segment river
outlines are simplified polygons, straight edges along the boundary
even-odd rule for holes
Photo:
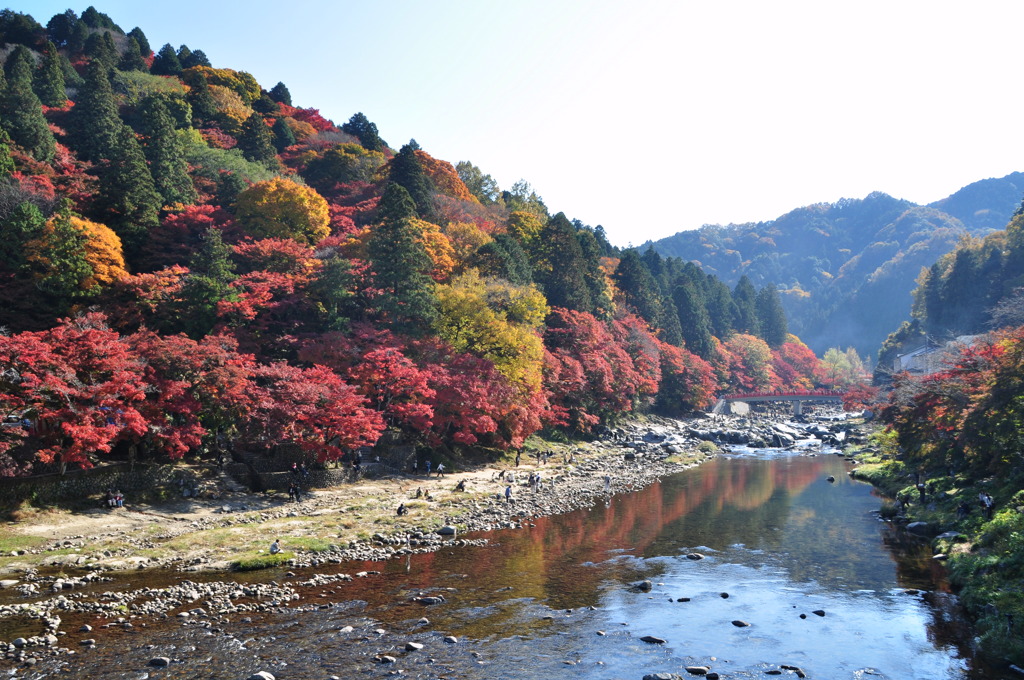
[[[715,459],[639,491],[614,497],[605,506],[536,520],[527,528],[490,533],[488,546],[455,548],[388,562],[340,565],[340,572],[378,571],[352,581],[308,588],[277,612],[196,619],[177,618],[93,631],[97,646],[13,672],[18,677],[82,676],[112,678],[244,678],[261,669],[281,679],[352,678],[529,678],[636,679],[658,671],[687,675],[684,666],[706,666],[724,678],[763,678],[769,672],[834,680],[859,679],[981,680],[1001,677],[972,659],[963,641],[969,638],[927,545],[876,519],[880,501],[868,485],[850,480],[843,457],[748,451]],[[447,602],[428,606],[410,602],[418,594],[442,595]],[[248,578],[284,581],[309,574],[263,573]],[[173,659],[168,668],[151,668],[146,663],[157,655]],[[636,592],[628,586],[647,578],[653,583],[650,592]],[[81,621],[71,616],[61,628],[72,631]],[[171,575],[146,575],[153,587]],[[407,642],[423,644],[422,650],[406,651]],[[660,637],[662,644],[641,641],[644,636]]]

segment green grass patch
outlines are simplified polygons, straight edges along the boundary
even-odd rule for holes
[[[236,571],[253,571],[277,567],[287,563],[291,559],[296,555],[290,551],[284,551],[276,554],[264,553],[255,553],[242,556],[231,562],[231,568]]]

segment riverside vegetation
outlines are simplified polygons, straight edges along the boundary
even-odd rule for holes
[[[872,445],[856,456],[860,463],[850,474],[871,483],[891,499],[883,503],[882,516],[888,520],[905,522],[910,530],[932,541],[936,560],[942,561],[948,570],[950,581],[975,624],[980,648],[994,658],[1002,658],[1018,666],[1024,665],[1024,638],[1020,633],[1024,615],[1024,595],[1021,588],[1024,577],[1024,482],[1018,470],[1007,476],[979,476],[971,471],[921,466],[901,453],[895,432],[878,429],[872,436]],[[991,494],[996,504],[990,518],[978,497],[983,493]],[[919,483],[924,485],[922,495],[918,488]]]

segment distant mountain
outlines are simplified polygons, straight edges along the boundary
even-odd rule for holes
[[[1001,178],[991,178],[975,182],[961,189],[950,196],[929,205],[961,220],[973,232],[984,229],[993,230],[1002,230],[1006,225],[1009,216],[1020,206],[1024,190],[1024,173],[1016,172]]]
[[[791,330],[819,355],[830,346],[855,347],[859,353],[873,357],[886,336],[909,316],[915,282],[922,267],[927,267],[951,250],[963,235],[981,236],[1004,227],[1024,195],[1024,173],[1014,173],[1003,178],[980,180],[929,206],[921,206],[877,191],[861,199],[849,199],[800,207],[772,221],[742,224],[708,225],[647,244],[663,255],[692,261],[732,286],[745,274],[756,287],[771,284],[778,286]]]

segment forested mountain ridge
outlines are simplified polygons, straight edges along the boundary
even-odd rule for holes
[[[661,253],[694,262],[731,285],[745,275],[756,285],[777,284],[792,331],[819,353],[829,346],[850,345],[863,354],[873,355],[891,330],[910,315],[911,294],[920,271],[951,250],[964,235],[980,236],[1004,227],[1019,204],[1024,186],[1024,173],[1014,173],[1003,178],[980,180],[939,201],[924,207],[876,191],[862,199],[848,199],[798,208],[772,221],[723,226],[709,225],[646,244]]]
[[[774,284],[756,288],[742,277],[733,289],[687,262],[611,247],[602,230],[552,212],[524,180],[505,190],[473,163],[438,160],[412,140],[395,149],[362,112],[339,125],[314,108],[294,105],[284,82],[267,88],[248,72],[211,64],[201,48],[150,45],[141,27],[125,32],[108,16],[91,7],[55,15],[44,26],[28,14],[0,10],[0,413],[0,475],[23,475],[92,464],[107,457],[173,459],[229,448],[272,457],[283,451],[324,462],[348,459],[383,436],[437,456],[457,455],[468,446],[494,453],[521,446],[529,435],[545,427],[585,435],[639,408],[677,414],[706,407],[721,390],[809,389],[860,379],[858,363],[834,352],[830,369],[789,332]]]

